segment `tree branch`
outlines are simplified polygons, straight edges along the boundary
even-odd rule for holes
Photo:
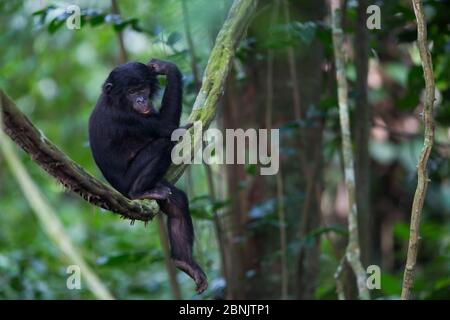
[[[55,178],[68,189],[78,194],[86,200],[91,203],[102,208],[121,214],[124,218],[147,221],[151,219],[157,211],[157,204],[153,201],[132,201],[126,198],[111,187],[93,177],[56,147],[52,142],[48,140],[42,132],[35,127],[31,122],[16,106],[3,91],[0,90],[0,107],[3,112],[4,130],[9,137],[26,152],[31,155],[32,159],[42,167],[48,173]]]
[[[150,221],[160,210],[156,202],[152,200],[133,201],[128,199],[108,185],[93,177],[66,155],[44,136],[17,107],[4,92],[0,89],[0,109],[3,113],[4,129],[7,135],[26,152],[31,155],[32,159],[46,171],[68,189],[76,193],[89,202],[104,209],[120,214],[124,218],[135,220]],[[201,121],[205,129],[209,126],[215,115],[218,99],[222,95],[225,82],[235,49],[248,25],[252,14],[256,6],[257,0],[235,0],[227,18],[218,36],[207,65],[201,89],[196,99],[189,122]],[[186,164],[171,167],[166,178],[174,183],[182,174],[187,165]],[[201,146],[201,139],[194,144]]]
[[[355,275],[360,299],[370,299],[370,294],[366,285],[366,273],[361,264],[358,229],[358,213],[355,198],[355,179],[353,153],[352,148],[350,128],[348,106],[348,86],[345,73],[344,36],[342,27],[340,1],[338,0],[331,0],[332,33],[336,70],[336,77],[338,89],[338,96],[341,132],[343,161],[344,163],[344,174],[347,191],[349,213],[348,214],[348,221],[349,239],[345,254],[345,259],[342,260],[335,275],[338,284],[337,286],[339,298],[343,298],[342,286],[339,282],[343,264],[346,258]]]
[[[425,97],[423,113],[425,130],[424,137],[424,144],[417,166],[418,180],[411,211],[410,234],[407,257],[402,288],[401,299],[408,300],[410,297],[417,257],[419,241],[419,235],[420,221],[424,203],[428,183],[427,164],[433,146],[434,136],[434,129],[433,108],[435,97],[435,87],[431,55],[428,49],[427,42],[427,31],[421,0],[414,0],[412,1],[417,22],[417,43],[422,63],[425,86]]]
[[[258,0],[235,0],[230,10],[226,20],[216,39],[216,42],[211,52],[203,77],[202,86],[195,100],[192,112],[188,120],[189,124],[197,121],[201,121],[204,129],[208,127],[214,118],[218,101],[223,94],[223,89],[234,54],[236,48],[250,21]],[[176,180],[180,177],[188,164],[172,165],[165,177],[169,180]],[[193,136],[193,129],[190,129],[191,139],[194,143],[194,152],[190,153],[193,159],[195,153],[202,145],[202,136]]]

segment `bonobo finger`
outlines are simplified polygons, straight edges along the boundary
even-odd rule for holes
[[[158,59],[151,59],[147,64],[147,65],[152,71],[156,73],[161,74],[162,71],[161,64],[160,64]]]
[[[161,60],[152,58],[147,64],[147,66],[152,67],[157,64],[157,63]]]
[[[167,72],[168,74],[170,68],[173,64],[169,62],[157,59],[151,59],[147,64],[147,66],[156,73],[162,75],[167,75]]]

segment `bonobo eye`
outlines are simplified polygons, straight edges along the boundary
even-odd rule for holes
[[[128,89],[127,93],[129,94],[133,94],[137,93],[143,89],[140,87],[133,87],[129,89]]]

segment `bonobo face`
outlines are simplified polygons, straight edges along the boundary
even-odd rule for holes
[[[139,113],[144,114],[149,114],[155,111],[151,102],[150,97],[150,88],[147,86],[132,86],[128,88],[127,95],[127,99],[132,105],[133,109]]]
[[[129,111],[139,112],[139,114],[148,115],[157,111],[154,108],[151,100],[158,88],[157,84],[156,75],[151,69],[142,63],[134,62],[130,62],[119,66],[112,71],[105,82],[103,89],[105,94],[109,97],[118,102],[117,106],[121,108],[125,108]]]

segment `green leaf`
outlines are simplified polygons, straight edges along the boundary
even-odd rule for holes
[[[89,19],[88,20],[90,25],[94,27],[105,23],[105,15],[94,15],[96,16],[89,17]]]
[[[172,46],[176,44],[182,37],[180,33],[178,32],[172,32],[169,36],[167,40],[168,45]]]
[[[57,31],[59,29],[65,24],[66,20],[69,16],[69,14],[65,13],[60,15],[55,18],[49,23],[48,28],[49,33],[53,33]]]
[[[49,11],[56,9],[56,6],[54,5],[50,5],[40,10],[36,11],[32,13],[32,16],[43,15],[47,15]]]
[[[316,37],[317,24],[311,21],[309,21],[304,23],[298,22],[294,22],[292,25],[292,30],[293,28],[294,33],[303,43],[307,45],[311,43]]]

